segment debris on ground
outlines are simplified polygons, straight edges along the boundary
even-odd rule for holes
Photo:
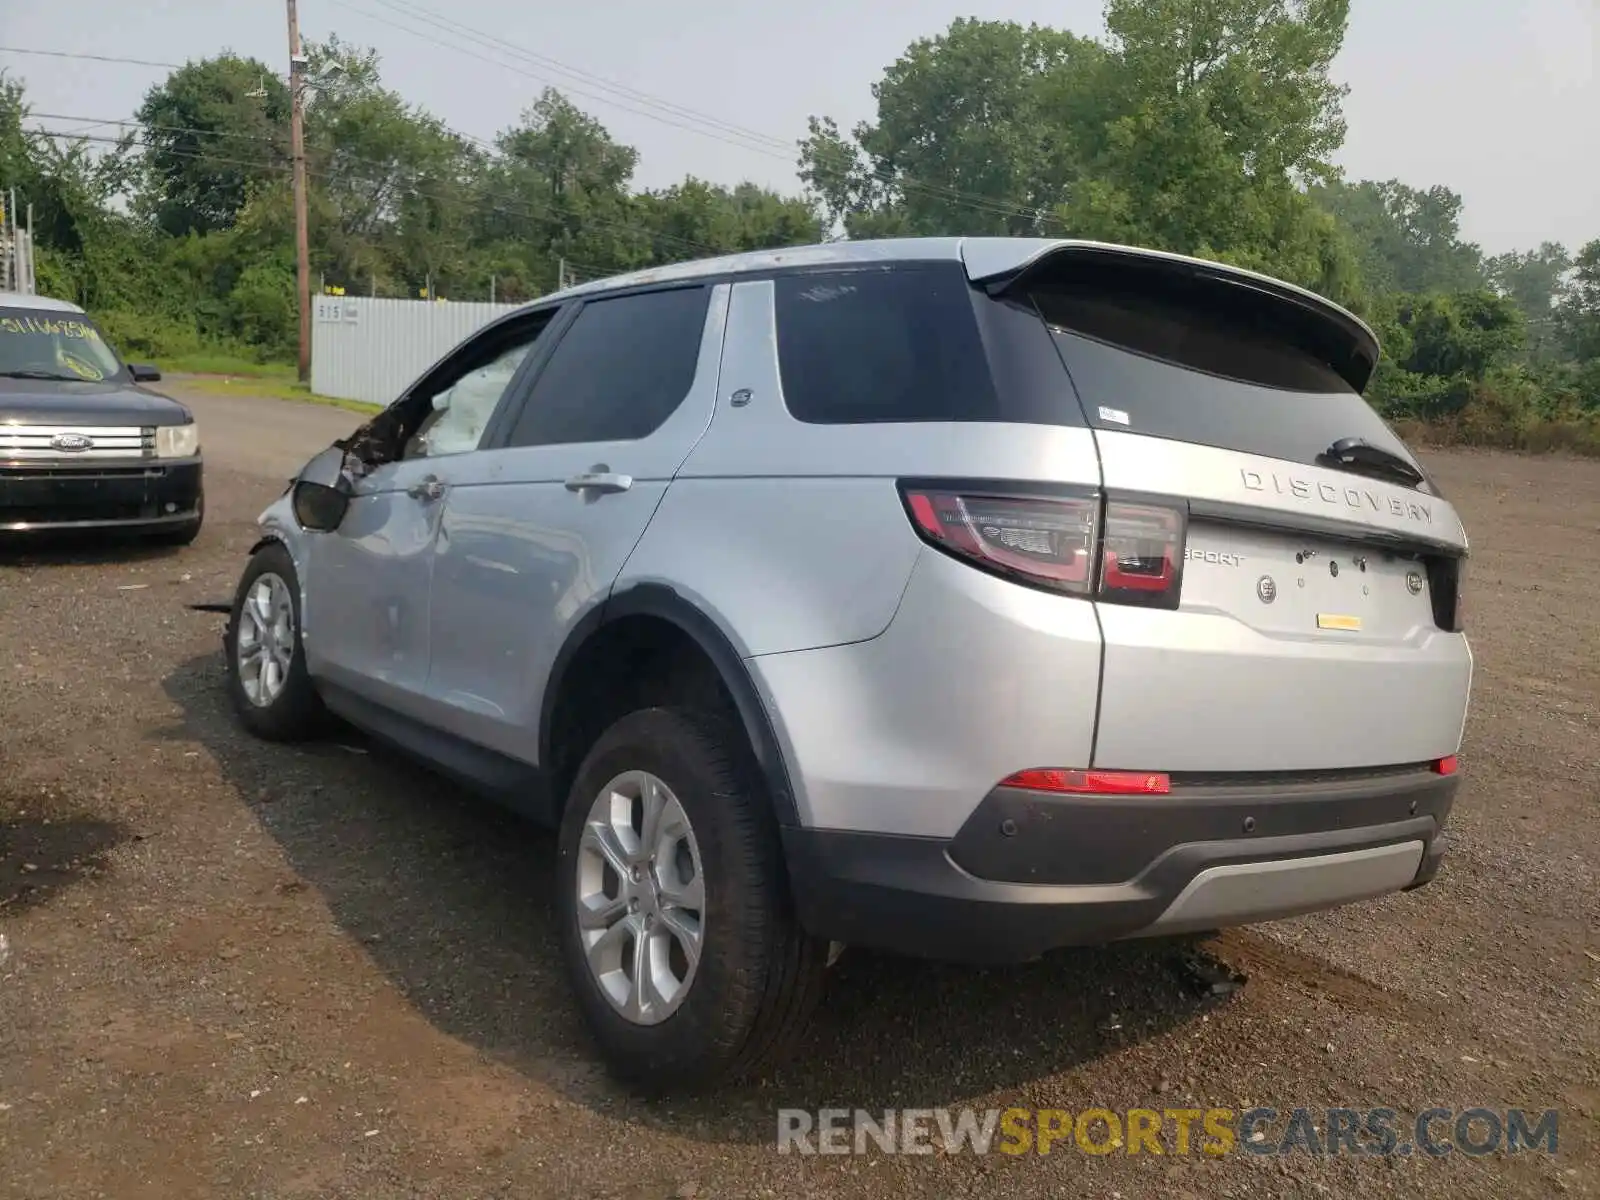
[[[1187,949],[1171,956],[1169,965],[1183,986],[1199,998],[1214,999],[1225,997],[1239,990],[1248,982],[1248,976],[1229,967],[1225,964],[1197,949]]]

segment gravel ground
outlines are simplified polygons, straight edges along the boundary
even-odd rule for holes
[[[207,430],[209,524],[196,546],[176,554],[126,547],[0,551],[0,1197],[25,1197],[772,1197],[841,1196],[1328,1197],[1363,1192],[1445,1197],[1600,1195],[1600,793],[1591,774],[1600,755],[1600,463],[1479,454],[1433,455],[1430,464],[1465,515],[1474,543],[1468,611],[1478,668],[1450,854],[1440,880],[1419,892],[1212,939],[1203,961],[1245,972],[1250,982],[1227,998],[1201,999],[1158,945],[1064,953],[1016,970],[976,972],[850,952],[798,1057],[769,1080],[691,1102],[641,1103],[598,1074],[560,971],[548,898],[551,840],[353,737],[299,749],[256,744],[235,730],[223,701],[218,618],[184,606],[229,597],[260,511],[299,462],[358,419],[340,410],[214,397],[182,384]],[[1078,1152],[1068,1143],[1051,1154],[803,1157],[775,1152],[776,1109],[829,1107],[1347,1107],[1561,1109],[1558,1154],[1374,1158]]]

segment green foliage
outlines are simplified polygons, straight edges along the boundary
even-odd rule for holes
[[[293,272],[268,263],[258,263],[246,269],[235,284],[229,296],[234,325],[233,333],[240,342],[256,347],[267,357],[288,357],[295,352],[295,342],[289,335],[297,326],[295,280]]]
[[[1463,376],[1481,381],[1492,367],[1503,364],[1522,346],[1522,317],[1511,302],[1486,290],[1445,294],[1431,294],[1401,303],[1396,319],[1408,335],[1409,352],[1401,364],[1405,370],[1425,375]]]
[[[1376,290],[1415,293],[1469,289],[1484,283],[1482,256],[1478,246],[1460,241],[1459,225],[1463,202],[1459,195],[1440,185],[1422,191],[1393,180],[1382,182],[1366,181],[1352,185],[1333,181],[1312,189],[1314,199],[1351,234],[1367,284]]]
[[[1250,268],[1306,286],[1353,309],[1377,330],[1385,350],[1368,395],[1396,423],[1425,422],[1431,436],[1522,447],[1600,445],[1600,241],[1571,254],[1555,243],[1488,259],[1461,235],[1462,197],[1445,187],[1343,179],[1331,164],[1345,137],[1344,88],[1331,74],[1349,20],[1349,0],[1107,0],[1101,39],[1035,25],[966,19],[910,44],[874,84],[875,114],[846,133],[828,116],[813,117],[798,150],[803,197],[688,178],[666,189],[635,190],[636,153],[556,90],[545,89],[490,143],[463,137],[383,84],[378,56],[335,39],[307,45],[305,139],[312,272],[354,294],[482,299],[529,300],[567,281],[706,255],[845,237],[976,234],[1086,237],[1156,247]],[[181,67],[144,96],[139,132],[110,147],[30,132],[23,88],[0,73],[0,174],[34,205],[41,286],[91,306],[125,352],[169,361],[238,363],[292,359],[298,337],[286,85],[263,63],[228,53]]]
[[[135,116],[142,125],[146,179],[143,206],[159,228],[169,234],[207,233],[229,228],[255,185],[287,166],[289,91],[273,70],[261,62],[226,53],[216,58],[189,63],[149,90]]]
[[[1459,292],[1389,297],[1376,323],[1386,354],[1369,389],[1369,396],[1385,415],[1437,419],[1458,413],[1470,403],[1477,387],[1495,373],[1513,365],[1523,345],[1523,318],[1513,302],[1486,289]]]
[[[1575,359],[1590,362],[1600,358],[1600,238],[1585,245],[1576,256],[1573,273],[1558,307],[1557,324],[1566,347]]]
[[[816,241],[820,232],[814,205],[747,184],[729,188],[692,179],[662,191],[635,193],[631,185],[638,154],[552,89],[542,93],[490,148],[467,140],[382,85],[377,56],[334,40],[308,45],[305,133],[311,264],[318,277],[359,294],[487,299],[491,279],[500,300],[526,300],[557,288],[564,260],[569,280],[720,252]],[[23,88],[0,75],[0,172],[35,206],[40,286],[91,307],[126,354],[198,361],[208,354],[253,360],[292,359],[297,343],[293,205],[287,154],[288,92],[264,64],[226,54],[179,68],[147,94],[138,112],[141,132],[105,153],[90,142],[29,133]]]
[[[1485,262],[1485,274],[1495,289],[1515,302],[1522,313],[1528,328],[1528,354],[1533,362],[1559,361],[1562,349],[1557,306],[1566,289],[1565,278],[1574,265],[1564,246],[1546,241],[1536,251],[1512,252],[1493,257]]]
[[[198,352],[202,344],[198,330],[193,321],[129,307],[125,308],[96,309],[96,315],[109,341],[120,354],[128,359],[141,360]]]
[[[851,236],[860,236],[865,224],[890,207],[897,209],[897,232],[948,232],[957,227],[971,234],[1029,234],[1039,232],[1046,213],[1060,193],[1073,160],[1055,109],[1051,82],[1061,71],[1090,70],[1105,54],[1099,45],[1065,32],[1011,23],[957,19],[943,36],[915,41],[875,87],[879,120],[856,127],[853,142],[842,137],[831,119],[813,120],[811,137],[802,147],[802,177],[814,188],[831,220],[843,220]]]
[[[801,176],[830,225],[852,236],[1015,233],[1073,236],[1154,247],[1246,267],[1308,287],[1355,310],[1375,327],[1386,350],[1368,393],[1384,414],[1483,440],[1488,423],[1505,423],[1507,444],[1532,444],[1532,426],[1576,429],[1594,409],[1600,347],[1600,241],[1575,271],[1559,245],[1489,260],[1461,236],[1462,197],[1445,187],[1416,188],[1396,180],[1347,183],[1330,164],[1344,137],[1343,88],[1330,74],[1349,20],[1348,0],[1108,0],[1104,41],[1014,23],[957,20],[940,36],[914,42],[875,85],[877,116],[846,134],[829,117],[813,117],[799,157]]]

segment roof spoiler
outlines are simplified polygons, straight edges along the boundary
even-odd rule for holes
[[[1225,293],[1272,308],[1296,330],[1296,341],[1325,361],[1357,392],[1364,390],[1379,360],[1380,348],[1377,336],[1367,324],[1346,309],[1306,289],[1252,271],[1176,254],[1089,241],[995,238],[967,238],[961,249],[969,279],[995,295],[1077,266],[1099,272],[1110,271],[1158,288],[1166,281],[1192,289]]]

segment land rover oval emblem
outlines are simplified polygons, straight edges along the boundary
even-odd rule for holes
[[[1274,581],[1270,576],[1264,575],[1258,579],[1256,590],[1259,598],[1263,603],[1271,604],[1276,596],[1276,586]]]
[[[1422,575],[1418,572],[1412,571],[1407,573],[1406,582],[1408,589],[1413,595],[1417,595],[1422,592],[1424,585],[1424,581]]]
[[[49,443],[52,448],[66,452],[80,452],[90,449],[94,446],[93,439],[85,435],[72,432],[66,432],[55,435],[51,438]]]

